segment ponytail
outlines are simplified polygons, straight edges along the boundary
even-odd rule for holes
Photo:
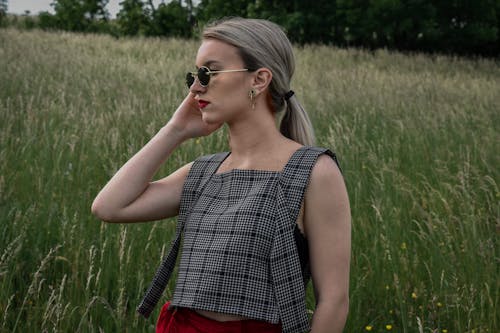
[[[307,146],[315,146],[315,137],[311,121],[308,115],[295,96],[291,95],[286,101],[286,106],[285,113],[280,124],[280,132],[288,138]]]

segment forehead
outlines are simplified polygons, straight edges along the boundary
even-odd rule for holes
[[[198,50],[196,58],[196,63],[197,67],[203,66],[211,63],[215,62],[219,63],[223,65],[236,64],[242,64],[242,60],[238,52],[237,48],[227,43],[214,39],[204,39],[201,44]]]

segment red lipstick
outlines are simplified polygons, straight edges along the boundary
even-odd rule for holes
[[[203,100],[199,100],[198,102],[200,110],[201,109],[202,109],[206,107],[210,102]]]

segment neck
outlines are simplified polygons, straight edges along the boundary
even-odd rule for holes
[[[229,143],[233,160],[244,161],[261,154],[268,154],[275,148],[289,140],[283,136],[276,127],[275,121],[272,113],[266,110],[266,112],[255,113],[255,114],[242,121],[229,124],[229,134],[230,136]]]

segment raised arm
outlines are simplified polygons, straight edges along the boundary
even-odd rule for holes
[[[99,193],[92,204],[92,213],[106,222],[138,222],[156,220],[177,215],[179,207],[181,194],[184,181],[191,167],[191,163],[184,166],[163,179],[153,182],[151,180],[162,164],[170,157],[172,153],[184,140],[195,137],[207,135],[219,128],[222,124],[214,124],[208,125],[202,121],[197,102],[193,94],[189,93],[166,125],[138,152],[128,161],[124,164]]]
[[[305,198],[305,208],[304,223],[308,239],[312,279],[314,287],[317,305],[313,316],[311,333],[338,333],[342,332],[347,317],[349,301],[349,276],[351,237],[351,217],[348,197],[343,178],[335,162],[326,155],[321,155],[313,168],[309,185]]]

